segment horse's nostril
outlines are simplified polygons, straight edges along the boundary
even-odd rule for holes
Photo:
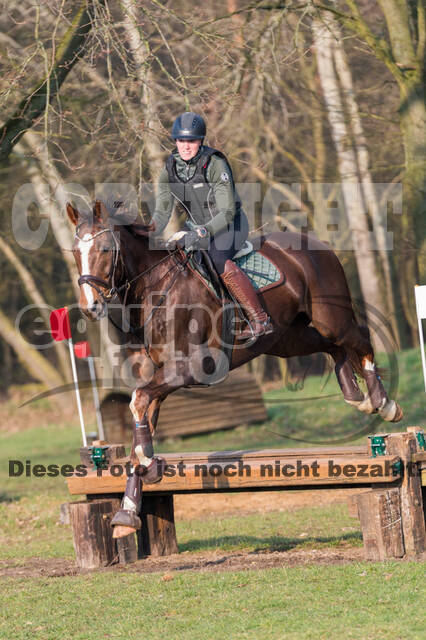
[[[92,317],[94,317],[98,318],[102,316],[104,312],[104,306],[102,302],[96,299],[90,307],[88,307],[88,313],[92,315]]]

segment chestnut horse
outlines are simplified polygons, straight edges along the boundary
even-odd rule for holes
[[[135,471],[128,479],[121,508],[112,521],[115,537],[125,536],[140,527],[141,476],[144,483],[159,482],[164,470],[164,459],[154,456],[152,437],[155,431],[161,402],[171,393],[184,386],[204,384],[224,377],[229,370],[240,366],[261,354],[289,357],[323,352],[331,355],[335,362],[335,371],[345,401],[366,413],[379,413],[384,420],[396,422],[402,418],[402,410],[394,400],[389,400],[377,372],[368,329],[357,324],[344,271],[334,252],[326,245],[312,238],[305,236],[284,232],[276,232],[261,239],[261,252],[275,263],[285,276],[283,281],[259,295],[274,325],[274,333],[259,338],[254,344],[235,345],[231,355],[225,358],[221,330],[223,314],[221,301],[190,266],[186,253],[180,250],[151,250],[150,245],[150,225],[124,224],[118,219],[110,219],[102,203],[96,202],[91,216],[81,215],[71,204],[67,205],[68,216],[76,228],[73,251],[80,274],[80,309],[90,320],[98,320],[107,313],[107,305],[115,298],[128,310],[129,357],[136,380],[130,407],[135,420],[131,458]],[[359,389],[354,371],[365,379],[367,391],[365,395]]]

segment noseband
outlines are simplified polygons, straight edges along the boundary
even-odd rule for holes
[[[79,241],[88,242],[94,239],[104,233],[110,232],[114,241],[113,256],[109,273],[107,277],[109,280],[104,280],[96,276],[89,274],[82,274],[78,280],[78,285],[88,284],[90,286],[98,293],[106,305],[117,293],[117,289],[115,285],[115,280],[116,270],[120,253],[119,244],[114,232],[111,228],[107,228],[103,229],[86,239],[81,238],[78,234],[78,227],[77,227],[75,236]],[[103,287],[106,291],[100,289],[99,287]],[[125,267],[121,259],[122,266]]]

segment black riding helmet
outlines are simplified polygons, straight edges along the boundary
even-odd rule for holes
[[[190,140],[203,139],[206,134],[206,125],[204,119],[199,115],[193,112],[185,112],[177,117],[173,124],[171,134],[173,139],[186,139]]]

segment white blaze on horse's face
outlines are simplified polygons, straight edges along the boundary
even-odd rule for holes
[[[90,253],[94,243],[94,240],[90,233],[86,233],[79,241],[78,246],[78,250],[80,251],[81,261],[81,273],[85,275],[90,275],[89,259]],[[82,290],[86,299],[86,305],[82,304],[83,300],[80,301],[80,306],[90,310],[94,303],[94,289],[87,283],[82,285]]]

